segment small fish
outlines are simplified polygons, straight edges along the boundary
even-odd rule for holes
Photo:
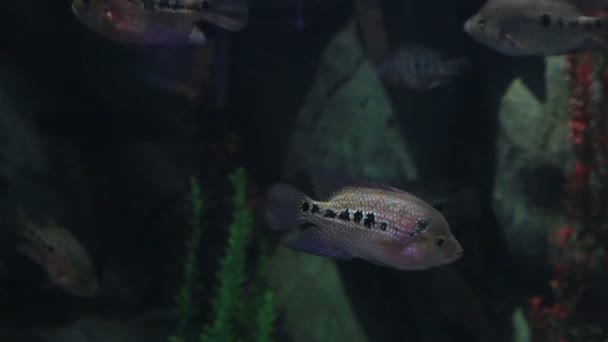
[[[72,234],[65,229],[51,222],[43,224],[35,224],[20,210],[19,215],[19,227],[17,233],[25,241],[17,246],[17,250],[41,265],[47,272],[49,276],[48,284],[58,287],[71,294],[84,297],[90,297],[95,296],[98,290],[98,284],[94,264],[86,251]]]
[[[448,83],[455,77],[461,74],[469,65],[468,59],[464,58],[445,59],[441,52],[421,46],[416,45],[402,46],[394,52],[382,63],[378,69],[380,77],[389,81],[401,84],[408,88],[416,90],[429,90]]]
[[[533,55],[546,56],[557,55],[586,50],[608,49],[608,17],[603,16],[599,17],[587,16],[582,14],[606,5],[606,1],[588,0],[489,0],[480,11],[465,22],[464,31],[477,41],[497,51],[507,55]]]
[[[248,9],[247,0],[73,0],[72,11],[79,20],[86,26],[112,40],[126,43],[168,45],[179,45],[183,44],[198,45],[205,44],[207,39],[204,33],[195,23],[200,22],[206,22],[230,31],[240,31],[246,26],[248,19]]]
[[[326,171],[316,171],[312,178],[314,189],[319,199],[315,200],[287,184],[279,183],[270,187],[268,191],[268,201],[267,216],[271,227],[276,230],[294,230],[283,239],[283,244],[296,250],[340,260],[360,258],[375,264],[401,270],[420,270],[453,262],[461,257],[463,251],[460,244],[452,234],[448,224],[442,215],[429,204],[407,192],[385,185],[369,181],[335,175]]]

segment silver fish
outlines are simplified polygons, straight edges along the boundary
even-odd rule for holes
[[[586,50],[608,49],[608,16],[597,17],[583,15],[591,10],[596,10],[607,4],[607,1],[587,0],[489,0],[481,9],[464,24],[464,30],[473,38],[479,42],[495,50],[507,55],[540,55],[544,56],[557,55]]]
[[[360,258],[382,266],[403,270],[415,270],[424,269],[453,262],[462,256],[462,247],[452,234],[448,224],[442,215],[432,206],[407,192],[386,185],[364,180],[338,176],[328,172],[316,171],[313,177],[313,184],[319,200],[313,199],[287,184],[279,183],[270,187],[268,191],[268,219],[271,227],[276,230],[294,230],[282,240],[285,245],[296,250],[340,260]]]
[[[196,26],[196,22],[206,22],[230,31],[238,31],[243,29],[248,21],[248,9],[247,0],[73,0],[72,11],[77,18],[86,26],[112,40],[128,43],[168,45],[187,44],[200,45],[206,43],[206,37],[200,28]]]
[[[440,51],[417,45],[410,45],[401,47],[391,54],[387,58],[380,66],[378,70],[380,77],[386,80],[400,84],[408,88],[418,90],[429,90],[448,83],[455,77],[461,74],[470,65],[466,58],[445,59]]]
[[[96,296],[98,289],[98,283],[94,264],[89,255],[76,238],[64,228],[50,221],[42,224],[34,224],[25,214],[21,208],[18,212],[19,227],[16,233],[25,240],[17,246],[17,250],[41,265],[47,272],[49,276],[49,284],[56,286],[71,294],[84,297]]]

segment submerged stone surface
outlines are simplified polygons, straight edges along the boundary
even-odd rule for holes
[[[567,102],[569,97],[569,89],[567,75],[564,70],[564,57],[548,57],[545,71],[547,99],[543,102],[536,98],[520,79],[515,79],[509,86],[500,103],[499,118],[499,133],[497,139],[497,163],[493,197],[493,207],[501,227],[511,255],[515,262],[527,272],[534,273],[547,267],[547,234],[564,222],[563,196],[564,176],[570,169],[573,159],[568,128],[569,118]]]

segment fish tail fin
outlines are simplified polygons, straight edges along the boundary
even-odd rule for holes
[[[205,3],[209,4],[208,10],[204,12],[203,20],[207,22],[215,25],[223,29],[231,31],[240,31],[248,24],[248,5],[247,0],[209,0]]]
[[[301,212],[302,205],[311,201],[306,195],[290,185],[283,183],[279,183],[271,186],[267,192],[267,201],[266,214],[268,222],[273,230],[286,230],[307,222],[304,216]]]

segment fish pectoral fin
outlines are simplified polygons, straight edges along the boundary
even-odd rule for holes
[[[190,44],[197,45],[201,45],[205,44],[207,40],[205,35],[203,31],[198,27],[194,25],[188,37],[188,41]]]
[[[282,239],[282,244],[292,249],[320,256],[329,257],[338,260],[344,260],[353,259],[354,257],[342,249],[329,242],[323,235],[320,227],[313,226],[303,230],[289,234]]]
[[[378,266],[394,269],[395,267],[386,263],[369,258],[366,258],[365,260],[370,263],[374,264]]]
[[[511,45],[516,48],[519,47],[517,42],[515,40],[510,34],[502,33],[502,37]]]

